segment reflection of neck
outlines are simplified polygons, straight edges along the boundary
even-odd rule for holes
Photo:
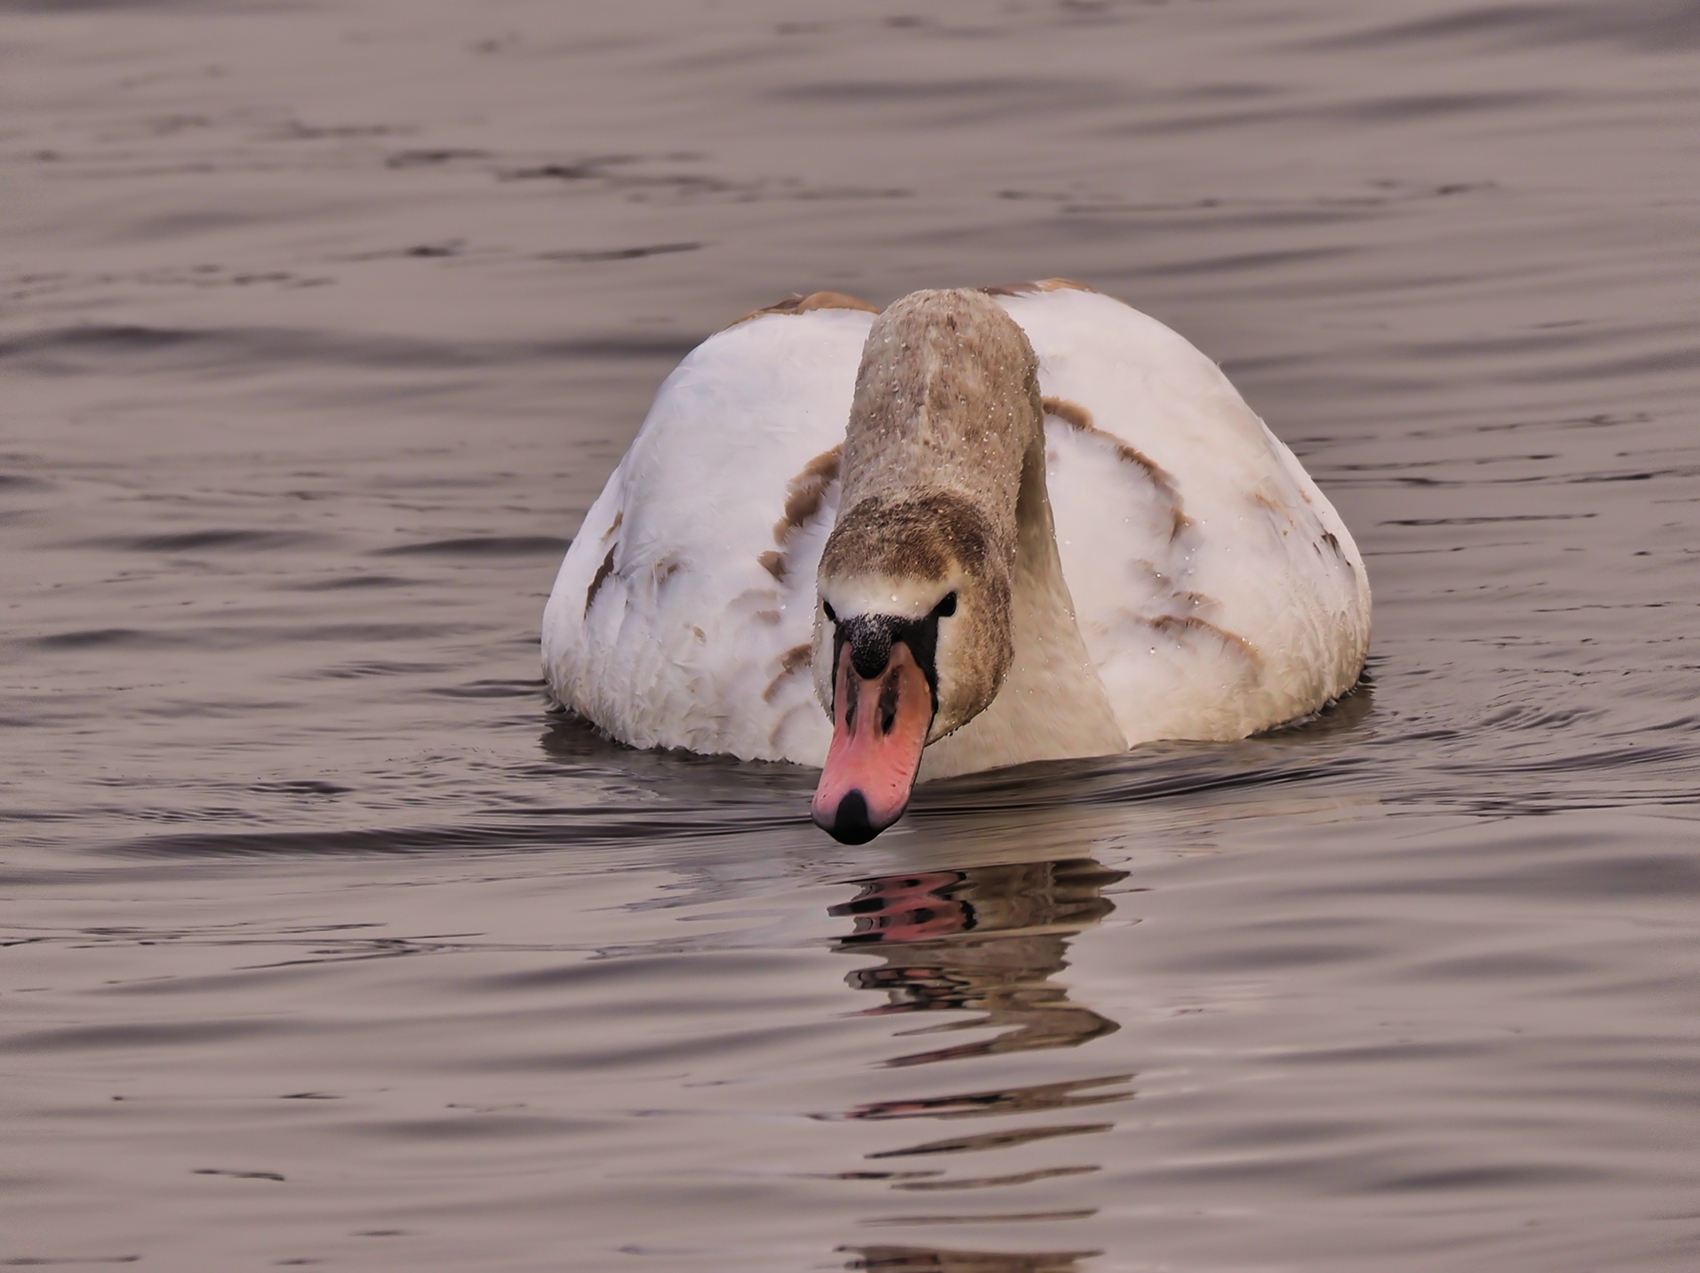
[[[1079,632],[1073,602],[1061,567],[1045,476],[1043,433],[1030,441],[1022,467],[1016,510],[1016,551],[1010,591],[1014,660],[993,703],[963,728],[927,748],[919,777],[930,779],[1029,761],[1113,754],[1127,749],[1127,741],[1112,713],[1104,688]]]

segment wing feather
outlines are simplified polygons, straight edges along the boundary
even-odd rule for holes
[[[1164,737],[1235,738],[1301,715],[1353,686],[1360,673],[1369,637],[1369,589],[1361,558],[1343,522],[1287,447],[1269,431],[1212,361],[1161,322],[1079,285],[1000,288],[999,300],[1026,332],[1039,357],[1041,392],[1046,396],[1049,485],[1062,559],[1083,634],[1130,743]]]
[[[704,342],[667,378],[632,446],[589,513],[561,568],[543,620],[545,674],[557,699],[634,746],[680,746],[701,752],[821,764],[831,732],[814,694],[808,656],[814,616],[816,567],[837,507],[837,449],[844,436],[860,356],[872,313],[819,296],[757,313]]]

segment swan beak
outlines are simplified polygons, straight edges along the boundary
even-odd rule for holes
[[[841,646],[836,676],[834,733],[812,807],[813,822],[844,844],[865,844],[898,819],[907,807],[934,711],[929,683],[905,642],[893,642],[886,668],[873,679],[865,679],[854,669],[850,645]]]

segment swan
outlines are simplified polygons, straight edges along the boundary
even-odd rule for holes
[[[916,782],[1037,760],[1107,755],[1156,739],[1237,739],[1314,712],[1358,682],[1370,638],[1370,590],[1362,559],[1342,519],[1294,457],[1205,355],[1160,322],[1077,282],[1049,280],[1006,287],[918,291],[880,311],[850,296],[820,292],[760,310],[704,341],[673,370],[565,555],[542,619],[542,662],[551,697],[621,742],[820,767],[813,821],[844,843],[863,843],[901,817]]]

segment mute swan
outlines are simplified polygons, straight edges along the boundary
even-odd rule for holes
[[[1111,754],[1155,738],[1235,739],[1314,711],[1355,685],[1370,635],[1370,592],[1362,561],[1346,526],[1285,445],[1265,427],[1212,362],[1170,329],[1114,299],[1063,279],[1003,288],[914,292],[880,313],[853,298],[822,292],[759,311],[699,345],[670,376],[565,556],[544,614],[541,653],[553,697],[623,742],[822,766],[813,820],[845,843],[867,841],[902,815],[914,782],[1034,760]]]

